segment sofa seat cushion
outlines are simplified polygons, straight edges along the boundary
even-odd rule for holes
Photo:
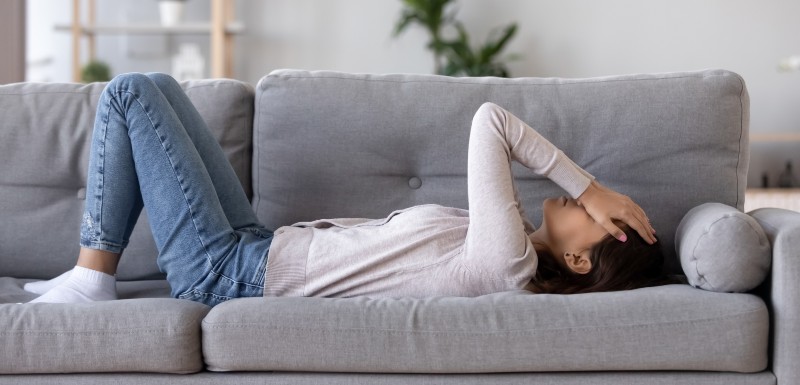
[[[443,373],[645,370],[691,370],[757,372],[766,369],[769,322],[766,304],[753,294],[711,292],[679,284],[626,291],[569,295],[535,294],[522,290],[502,292],[478,297],[382,298],[358,297],[346,298],[284,297],[239,298],[215,306],[202,321],[203,353],[208,369],[214,371],[249,371],[260,370],[293,371]]]
[[[187,300],[168,298],[141,298],[169,294],[169,286],[163,281],[117,282],[120,300],[73,304],[41,303],[14,303],[31,300],[37,296],[22,290],[22,284],[29,281],[3,277],[0,281],[0,322],[3,326],[0,330],[0,374],[18,373],[135,372],[189,373],[203,370],[200,336],[200,322],[209,310],[208,306]]]

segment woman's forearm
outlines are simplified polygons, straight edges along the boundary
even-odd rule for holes
[[[518,199],[511,170],[511,160],[515,159],[538,174],[547,176],[574,197],[579,196],[591,183],[593,176],[578,167],[561,151],[532,128],[503,108],[493,103],[486,103],[478,109],[473,119],[470,135],[468,155],[468,185],[470,225],[466,242],[466,259],[477,269],[482,268],[485,274],[494,274],[500,277],[527,272],[536,264],[530,258],[535,258],[525,231],[527,227],[523,215],[523,209]]]

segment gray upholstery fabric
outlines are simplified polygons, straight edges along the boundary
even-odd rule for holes
[[[117,291],[119,299],[156,298],[171,298],[170,293],[170,286],[166,280],[143,280],[141,281],[117,281]],[[29,279],[20,279],[9,277],[0,277],[0,304],[26,302],[36,298],[37,294],[25,291],[22,285],[35,280]]]
[[[254,111],[254,89],[250,84],[229,79],[207,79],[205,80],[194,80],[181,82],[182,87],[203,118],[214,136],[220,144],[242,185],[248,198],[252,197],[251,169],[252,163],[252,126]]]
[[[771,367],[778,380],[778,384],[800,384],[800,350],[798,346],[800,342],[800,278],[800,259],[797,254],[800,249],[800,213],[784,209],[774,208],[759,208],[747,213],[757,220],[767,235],[772,245],[773,255],[771,274],[766,285],[768,289],[766,295],[771,315],[772,327]]]
[[[0,317],[3,321],[3,327],[0,331],[0,373],[121,372],[145,372],[190,373],[202,370],[203,366],[201,351],[199,322],[209,310],[208,306],[187,300],[156,298],[152,299],[131,299],[73,304],[35,303],[0,305]]]
[[[96,104],[105,83],[88,84],[17,83],[0,87],[0,164],[4,165],[0,177],[0,242],[0,276],[51,278],[74,266],[78,251],[80,220],[84,206],[86,170]],[[250,180],[253,103],[253,88],[245,83],[232,80],[200,80],[181,83],[223,147],[243,185],[251,195]],[[157,254],[144,211],[120,263],[118,278],[124,280],[163,278],[155,262]]]
[[[775,385],[775,377],[769,372],[751,374],[688,372],[601,372],[464,374],[396,374],[340,373],[274,372],[250,373],[246,372],[220,373],[216,372],[204,372],[190,375],[152,374],[73,374],[53,376],[49,375],[0,375],[0,385],[141,385],[145,384],[196,385],[218,385],[225,384],[248,385],[309,385],[313,384],[340,385],[414,385],[418,384],[457,385],[482,385],[486,384],[521,385]]]
[[[675,246],[688,282],[695,287],[721,292],[746,292],[760,285],[768,274],[772,257],[770,243],[762,228],[754,218],[733,207],[716,202],[707,202],[692,208],[683,218],[676,229]]]
[[[200,337],[200,320],[208,313],[209,307],[195,302],[170,298],[170,287],[165,280],[131,281],[116,282],[120,300],[83,304],[15,304],[28,301],[38,296],[23,290],[22,285],[32,280],[0,277],[0,320],[3,326],[0,330],[0,373],[114,372],[126,371],[139,372],[187,373],[197,372],[203,368]]]
[[[218,371],[281,370],[347,372],[469,373],[480,372],[630,370],[700,370],[756,372],[766,369],[769,321],[766,306],[759,297],[749,294],[716,293],[681,285],[668,285],[627,291],[568,295],[537,295],[523,290],[502,292],[478,297],[384,298],[353,297],[347,298],[285,297],[235,299],[214,307],[202,322],[204,355],[208,370]]]
[[[353,74],[329,71],[277,70],[262,78],[256,89],[256,113],[254,127],[254,207],[259,218],[270,229],[300,221],[339,217],[380,218],[394,210],[428,202],[467,209],[467,146],[471,119],[482,102],[491,101],[505,108],[536,129],[602,183],[633,198],[649,215],[667,259],[666,270],[677,275],[682,271],[672,243],[675,229],[683,215],[693,206],[714,200],[742,210],[748,163],[749,97],[742,77],[727,70],[711,69],[700,71],[625,75],[585,79],[539,78],[461,78],[412,74]],[[534,226],[541,223],[541,204],[545,198],[564,194],[557,185],[516,163],[512,166],[523,205]]]

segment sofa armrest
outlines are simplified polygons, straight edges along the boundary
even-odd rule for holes
[[[800,351],[797,347],[800,341],[800,213],[780,208],[761,208],[747,212],[758,221],[769,238],[773,256],[771,273],[765,286],[767,291],[764,298],[770,310],[772,345],[772,369],[777,378],[779,384],[800,384],[800,368],[797,364],[800,359]]]

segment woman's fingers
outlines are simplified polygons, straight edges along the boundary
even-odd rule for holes
[[[632,214],[636,219],[639,225],[625,221],[632,227],[651,245],[657,241],[654,235],[655,231],[643,209],[629,197],[625,196],[628,201],[629,206],[632,208],[633,212]]]
[[[645,222],[647,225],[652,234],[653,234],[656,232],[649,219],[642,208],[637,205],[638,210],[640,210],[641,214],[645,219]]]
[[[652,235],[649,230],[649,226],[645,224],[646,222],[634,216],[632,223],[628,223],[638,232],[638,234],[650,244],[655,243],[655,239]]]
[[[632,228],[649,244],[655,243],[655,237],[650,233],[651,228],[646,216],[641,208],[629,197],[625,195],[620,194],[623,198],[625,207],[619,215],[618,219],[626,223]],[[619,236],[615,235],[618,240]],[[616,234],[613,231],[612,234]]]
[[[636,205],[633,206],[639,210],[634,209],[632,216],[632,222],[626,222],[638,232],[640,236],[648,242],[648,244],[653,244],[657,241],[651,232],[651,227],[647,218],[644,214],[643,210]]]
[[[619,228],[613,224],[613,221],[609,220],[601,224],[605,229],[608,233],[612,234],[615,238],[623,242],[627,240],[625,233]]]
[[[618,219],[627,224],[633,229],[649,244],[653,244],[657,241],[653,233],[655,232],[644,210],[629,197],[612,190],[593,180],[585,192],[576,199],[580,205],[609,233],[621,241],[624,239],[624,232],[614,224],[612,219]]]
[[[645,227],[649,232],[651,236],[650,238],[654,241],[657,241],[654,236],[655,230],[646,214],[642,208],[638,205],[634,203],[635,208],[639,214],[640,220],[642,223],[646,225]]]

